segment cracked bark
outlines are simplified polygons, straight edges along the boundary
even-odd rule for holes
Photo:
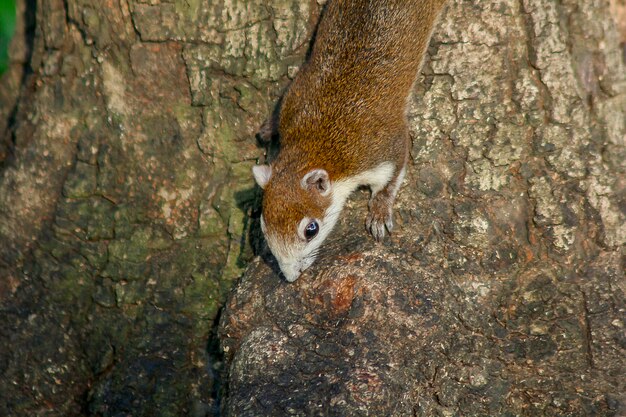
[[[194,2],[62,0],[46,1],[22,0],[10,71],[0,81],[0,317],[5,325],[0,331],[0,415],[210,415],[218,413],[221,361],[217,346],[217,315],[236,279],[250,265],[223,314],[220,332],[228,373],[224,412],[233,415],[455,415],[623,415],[624,289],[622,258],[624,241],[624,63],[608,2],[524,0],[451,3],[439,23],[410,110],[413,137],[412,162],[396,210],[397,233],[383,245],[376,245],[363,231],[367,196],[357,192],[319,262],[294,285],[278,280],[258,239],[258,195],[248,171],[261,154],[252,137],[304,55],[319,12],[318,2],[210,1]]]
[[[523,1],[451,3],[438,26],[410,110],[413,138],[412,163],[395,215],[400,228],[385,245],[375,245],[361,229],[366,210],[364,193],[356,195],[318,263],[293,285],[280,284],[266,261],[256,259],[231,298],[221,321],[221,342],[229,364],[228,415],[623,415],[624,369],[623,319],[624,289],[622,258],[625,235],[624,214],[619,207],[624,198],[624,67],[607,2]]]

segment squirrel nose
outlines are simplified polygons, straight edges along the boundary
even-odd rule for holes
[[[281,263],[280,267],[282,274],[288,282],[294,282],[301,274],[301,269],[296,267],[292,265],[282,265]]]

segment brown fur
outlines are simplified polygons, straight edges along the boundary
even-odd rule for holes
[[[380,0],[360,1],[336,0],[329,3],[320,23],[309,61],[303,66],[285,95],[279,115],[279,128],[282,155],[296,151],[305,158],[298,158],[299,168],[304,170],[325,165],[332,179],[338,179],[372,167],[384,160],[394,160],[399,152],[404,152],[405,115],[406,101],[420,67],[433,25],[443,1],[401,0]],[[300,165],[304,160],[307,167]]]
[[[310,170],[320,168],[327,171],[332,182],[345,180],[387,162],[393,163],[395,171],[387,187],[381,191],[378,204],[373,198],[370,217],[375,221],[384,221],[390,214],[395,195],[392,189],[399,172],[408,160],[409,137],[405,112],[408,98],[428,44],[433,25],[445,0],[331,0],[323,13],[309,60],[302,67],[283,98],[277,119],[280,147],[278,157],[272,164],[272,175],[264,191],[263,214],[271,234],[293,236],[302,217],[322,218],[331,200],[313,191],[300,188],[300,179]]]

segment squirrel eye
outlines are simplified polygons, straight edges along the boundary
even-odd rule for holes
[[[319,226],[317,222],[318,221],[312,221],[306,225],[304,232],[305,238],[309,241],[314,238],[317,234],[319,230]]]

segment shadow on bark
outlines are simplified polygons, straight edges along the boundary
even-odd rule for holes
[[[27,0],[18,7],[35,12],[33,37],[14,48],[17,75],[0,79],[0,129],[4,151],[0,177],[0,374],[0,415],[135,415],[269,415],[623,415],[624,409],[624,221],[624,62],[607,3],[531,1],[451,2],[437,28],[409,110],[413,138],[412,161],[396,210],[397,233],[382,245],[376,245],[363,230],[367,193],[357,191],[318,263],[294,284],[284,283],[259,239],[258,196],[249,170],[261,153],[252,137],[304,57],[321,8],[316,2],[263,3],[183,2],[41,1]]]

